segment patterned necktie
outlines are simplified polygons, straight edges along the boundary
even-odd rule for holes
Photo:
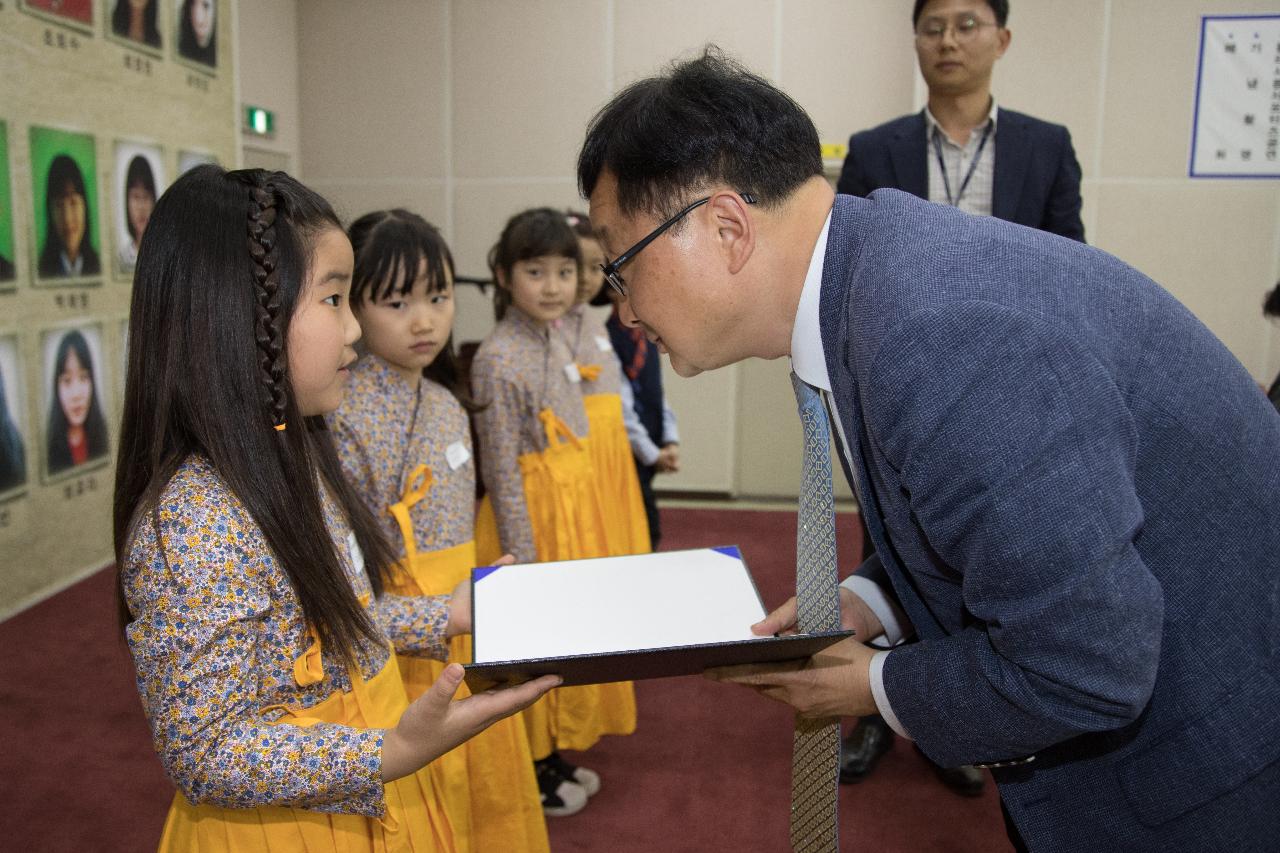
[[[840,629],[840,622],[830,447],[831,443],[830,425],[819,391],[791,374],[804,433],[804,453],[798,520],[797,553],[797,629],[801,634]],[[840,749],[840,728],[838,719],[797,719],[794,732],[790,837],[793,850],[799,853],[838,853],[838,780]]]

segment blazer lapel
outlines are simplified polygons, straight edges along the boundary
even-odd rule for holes
[[[995,158],[993,183],[992,216],[1007,221],[1016,221],[1018,203],[1029,167],[1030,147],[1027,143],[1027,131],[1017,115],[1003,110],[999,110],[997,128],[995,135]]]
[[[926,124],[923,111],[896,133],[890,148],[891,159],[895,175],[895,184],[897,188],[927,200],[928,194],[927,149],[925,135]]]

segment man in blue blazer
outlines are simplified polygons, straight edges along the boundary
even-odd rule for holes
[[[994,66],[1010,47],[1009,0],[915,0],[911,20],[919,69],[928,89],[927,105],[922,111],[852,135],[836,192],[865,197],[876,189],[892,188],[978,215],[989,215],[1084,242],[1080,189],[1081,173],[1067,128],[997,107],[991,91]],[[841,782],[859,782],[872,772],[878,761],[892,746],[893,736],[887,723],[873,714],[854,728],[842,744]],[[958,792],[975,797],[984,789],[985,775],[974,767],[943,768],[935,766],[939,777]],[[870,538],[863,527],[864,548],[870,548]]]
[[[619,310],[688,376],[746,358],[790,356],[797,376],[824,392],[849,479],[863,501],[878,557],[858,569],[863,594],[841,589],[842,617],[858,633],[799,667],[759,666],[718,673],[815,718],[880,713],[897,722],[931,759],[943,765],[998,764],[994,771],[1015,844],[1029,850],[1236,851],[1274,849],[1280,822],[1280,418],[1242,366],[1195,317],[1150,279],[1098,249],[996,219],[968,215],[888,189],[864,199],[834,195],[823,177],[817,133],[801,108],[780,91],[714,51],[622,90],[590,123],[577,174],[607,257],[606,277],[626,298]],[[790,601],[756,627],[761,634],[785,629],[794,619]],[[905,641],[886,652],[864,644],[876,638]]]

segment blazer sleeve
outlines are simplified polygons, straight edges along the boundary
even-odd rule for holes
[[[1163,590],[1134,547],[1144,519],[1133,481],[1138,438],[1122,393],[1095,357],[1045,321],[988,303],[962,303],[915,312],[890,332],[872,362],[866,393],[872,451],[895,471],[908,508],[897,504],[894,535],[919,535],[936,560],[906,569],[935,591],[957,582],[967,625],[954,633],[896,649],[885,659],[883,684],[896,715],[928,756],[943,767],[1021,757],[1082,733],[1120,728],[1140,715],[1154,687],[1163,619]]]
[[[1060,134],[1060,144],[1056,147],[1060,150],[1041,229],[1080,242],[1085,242],[1085,232],[1081,216],[1082,199],[1080,190],[1082,174],[1071,140],[1069,131],[1064,127],[1056,127],[1056,131]]]

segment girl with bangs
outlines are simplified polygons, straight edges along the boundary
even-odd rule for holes
[[[499,554],[512,554],[519,563],[555,561],[608,555],[607,529],[594,478],[579,368],[558,326],[576,300],[581,249],[562,212],[542,207],[517,214],[508,221],[488,260],[496,282],[497,325],[476,352],[471,371],[474,398],[485,407],[474,414],[482,478],[487,494],[477,520],[477,557],[483,564]],[[632,684],[622,683],[559,688],[524,714],[545,814],[552,816],[574,814],[601,785],[598,774],[565,761],[558,750],[587,750],[606,734],[630,734],[635,730],[636,710]]]
[[[446,594],[468,580],[475,565],[475,475],[467,410],[475,408],[460,382],[451,335],[455,310],[452,257],[439,231],[420,216],[402,209],[371,212],[354,221],[348,232],[355,254],[351,304],[363,331],[364,356],[354,365],[346,399],[328,419],[344,469],[355,489],[397,549],[399,560],[387,586],[395,593],[414,596]],[[460,849],[547,852],[549,844],[523,723],[515,717],[501,721],[429,767],[436,789],[442,791]],[[427,691],[445,669],[442,662],[403,654],[398,659],[410,700]],[[461,663],[472,660],[470,636],[457,636],[450,643],[450,658]]]
[[[348,485],[322,416],[340,405],[360,330],[347,304],[353,265],[351,246],[327,202],[282,172],[226,171],[209,164],[186,173],[159,199],[140,250],[132,295],[125,404],[114,500],[114,528],[122,617],[156,751],[177,788],[159,846],[162,851],[457,851],[449,816],[425,766],[494,722],[521,709],[558,682],[553,678],[453,701],[464,671],[450,664],[426,694],[409,702],[393,653],[444,658],[448,639],[470,630],[469,590],[464,586],[448,595],[410,597],[390,592],[385,581],[395,557],[371,514]]]

